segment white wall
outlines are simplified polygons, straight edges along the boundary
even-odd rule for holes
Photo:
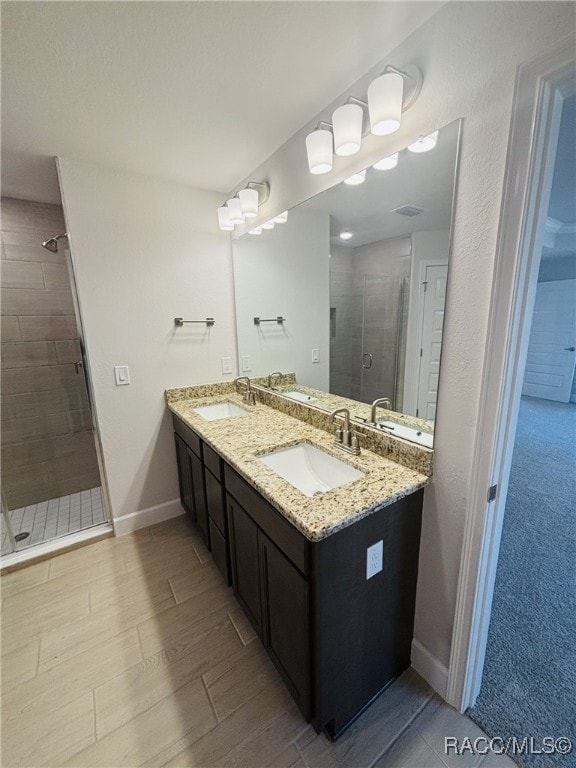
[[[304,138],[320,118],[329,120],[334,107],[344,102],[343,98],[330,105],[248,177],[269,179],[272,194],[261,212],[263,221],[330,186],[382,156],[400,149],[420,134],[425,134],[458,118],[464,117],[444,339],[436,434],[434,483],[426,490],[415,628],[418,667],[443,693],[449,661],[465,515],[473,476],[472,455],[477,427],[479,392],[487,331],[487,323],[515,76],[518,64],[538,56],[574,28],[574,4],[560,2],[450,2],[385,58],[398,67],[411,62],[421,66],[425,80],[419,99],[404,116],[401,131],[389,137],[366,137],[361,152],[350,158],[337,158],[332,174],[313,177],[307,171]],[[368,83],[382,70],[378,67],[345,93],[362,97]]]
[[[113,515],[117,518],[164,504],[155,514],[179,513],[176,465],[170,418],[163,399],[164,389],[227,378],[221,375],[220,356],[230,356],[236,369],[233,287],[229,237],[217,230],[215,212],[221,196],[171,183],[59,158],[59,174],[78,287]],[[213,316],[217,322],[209,331],[204,325],[175,328],[173,320],[177,315],[189,320]],[[131,385],[115,387],[113,365],[125,364],[130,367]],[[146,524],[152,520],[149,514],[141,517]]]
[[[290,212],[288,222],[276,225],[275,230],[264,230],[260,236],[247,236],[233,242],[237,327],[239,356],[251,356],[251,369],[246,375],[263,376],[274,371],[295,372],[299,383],[326,391],[329,387],[329,279],[330,219],[327,213],[302,210]],[[256,316],[263,318],[286,317],[285,324],[267,323],[256,326],[252,320]],[[320,363],[312,363],[311,353],[313,348],[320,350]]]

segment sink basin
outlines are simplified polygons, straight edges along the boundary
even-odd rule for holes
[[[317,400],[317,398],[298,391],[288,391],[280,393],[283,395],[304,403],[313,402]]]
[[[433,446],[433,435],[414,428],[389,421],[378,422],[378,426],[385,431],[407,440],[414,442],[422,446],[432,448]]]
[[[311,497],[338,487],[364,476],[360,471],[307,442],[303,442],[294,446],[269,453],[258,458],[266,465],[307,496]]]
[[[247,409],[243,408],[232,402],[226,402],[222,403],[196,407],[193,411],[209,421],[246,416],[250,413]]]

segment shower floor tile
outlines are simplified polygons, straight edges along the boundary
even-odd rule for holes
[[[38,544],[106,522],[101,487],[92,489],[42,502],[10,511],[9,515],[14,536],[23,533],[29,533],[27,537],[17,543],[17,551]],[[1,554],[7,554],[12,550],[3,517],[0,528],[1,542]]]

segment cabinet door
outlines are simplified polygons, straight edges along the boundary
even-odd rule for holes
[[[228,496],[228,520],[232,569],[232,582],[234,593],[257,632],[261,635],[261,605],[258,540],[258,528],[250,517],[232,498]]]
[[[285,680],[304,716],[309,719],[311,715],[310,623],[309,612],[309,589],[308,582],[276,546],[259,530],[259,540],[262,600],[262,639],[273,661]]]
[[[209,549],[209,535],[207,510],[205,496],[203,467],[201,461],[191,449],[187,448],[188,458],[191,470],[192,482],[193,501],[195,516],[195,521],[203,536],[203,537]]]
[[[182,439],[175,433],[175,441],[181,502],[188,515],[195,521],[194,503],[192,487],[192,473],[188,457],[189,449]]]
[[[205,480],[206,498],[208,514],[212,521],[218,528],[223,536],[226,537],[225,509],[224,508],[223,491],[221,483],[215,478],[207,467],[205,467]]]

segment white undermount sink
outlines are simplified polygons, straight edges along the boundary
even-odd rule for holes
[[[262,462],[308,497],[334,489],[364,476],[364,474],[355,468],[309,443],[303,442],[291,447],[277,450],[259,457]]]
[[[209,405],[196,407],[193,411],[209,421],[220,420],[220,419],[241,417],[249,414],[250,412],[246,409],[231,402],[226,402]]]
[[[389,421],[379,421],[378,426],[383,430],[402,438],[418,444],[422,446],[432,448],[433,446],[433,435],[431,434],[406,425],[399,424]]]
[[[296,400],[300,402],[306,403],[313,402],[317,400],[317,398],[298,391],[288,391],[280,393],[285,396]]]

